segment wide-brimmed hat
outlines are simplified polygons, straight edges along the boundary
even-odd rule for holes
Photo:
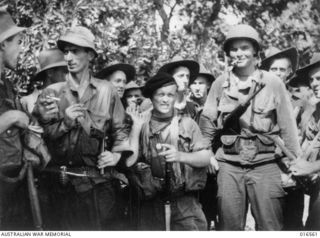
[[[310,85],[310,76],[308,75],[311,70],[318,68],[320,68],[320,53],[314,53],[310,61],[310,64],[307,65],[303,67],[296,71],[296,75],[290,80],[288,84],[293,87],[297,85]]]
[[[201,76],[205,77],[208,81],[210,85],[212,84],[215,79],[215,78],[209,70],[202,64],[200,64],[200,70],[198,76]]]
[[[72,44],[78,46],[91,49],[95,54],[97,57],[97,50],[96,52],[94,41],[95,41],[95,37],[91,31],[87,28],[82,26],[75,26],[68,29],[65,34],[61,36],[59,40],[57,42],[58,48],[63,51],[64,48],[66,43]]]
[[[130,82],[126,84],[125,89],[125,91],[132,89],[141,89],[142,87],[143,86],[139,86],[136,82],[132,81],[130,81]]]
[[[280,49],[273,47],[271,47],[266,53],[266,58],[263,60],[262,60],[260,68],[264,70],[269,71],[271,64],[274,59],[287,58],[291,61],[292,70],[293,74],[294,74],[298,67],[298,59],[299,57],[297,49],[294,47],[289,48],[281,51]]]
[[[50,49],[41,51],[38,58],[40,66],[40,69],[38,73],[34,76],[32,80],[37,81],[44,79],[44,77],[43,77],[46,70],[57,67],[67,67],[67,65],[64,59],[64,55],[60,50],[56,48],[54,48]]]
[[[0,42],[2,42],[10,37],[15,35],[22,31],[23,31],[27,28],[22,27],[18,27],[14,22],[11,16],[8,12],[4,10],[0,10]]]
[[[171,62],[164,65],[157,71],[160,72],[164,72],[170,74],[172,74],[172,71],[176,68],[182,66],[183,66],[189,69],[190,71],[190,77],[189,84],[190,84],[195,80],[198,75],[199,71],[199,65],[196,61],[192,60],[186,60],[179,56],[175,57],[174,57]]]
[[[135,77],[136,71],[133,65],[123,63],[115,62],[111,62],[111,63],[107,65],[107,67],[103,69],[99,72],[96,75],[96,77],[101,79],[105,79],[114,72],[117,71],[123,71],[125,74],[127,79],[127,83],[129,83]]]

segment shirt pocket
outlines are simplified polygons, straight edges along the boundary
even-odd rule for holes
[[[255,129],[267,132],[272,130],[274,125],[276,121],[276,107],[271,96],[271,98],[263,100],[257,101],[256,102],[252,110],[253,116],[253,125]]]
[[[21,144],[19,130],[14,128],[11,128],[0,134],[0,154],[1,152],[0,161],[1,166],[17,166],[21,165],[22,161],[22,146]]]
[[[191,134],[187,131],[180,131],[179,136],[179,142],[178,140],[179,146],[179,151],[190,152],[193,150],[192,142],[192,138]]]

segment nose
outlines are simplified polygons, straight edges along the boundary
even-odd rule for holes
[[[65,51],[64,57],[67,62],[70,62],[72,59],[72,55],[70,51],[66,52]]]

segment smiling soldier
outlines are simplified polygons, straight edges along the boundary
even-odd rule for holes
[[[232,27],[226,37],[224,44],[224,50],[234,64],[233,69],[220,76],[212,85],[200,119],[200,127],[204,136],[211,142],[218,129],[224,125],[225,119],[231,112],[250,97],[257,90],[263,87],[261,91],[255,96],[246,109],[237,119],[237,124],[225,130],[219,139],[222,144],[217,149],[215,156],[219,163],[220,168],[217,179],[218,183],[218,209],[220,230],[243,230],[245,225],[248,201],[251,205],[251,210],[256,222],[256,230],[279,230],[283,229],[282,204],[285,193],[281,185],[280,170],[275,160],[275,143],[264,135],[280,136],[291,152],[297,155],[299,151],[298,133],[289,97],[286,91],[285,86],[281,79],[272,74],[257,68],[260,45],[260,38],[258,32],[250,26],[242,24]]]

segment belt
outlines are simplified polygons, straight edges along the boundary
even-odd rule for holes
[[[76,167],[59,166],[61,167],[52,166],[54,167],[49,167],[44,169],[43,171],[46,172],[53,173],[57,173],[61,175],[62,176],[84,177],[93,178],[107,178],[111,177],[111,175],[113,168],[105,168],[106,172],[105,170],[104,174],[100,174],[100,172],[98,168],[86,166]]]

